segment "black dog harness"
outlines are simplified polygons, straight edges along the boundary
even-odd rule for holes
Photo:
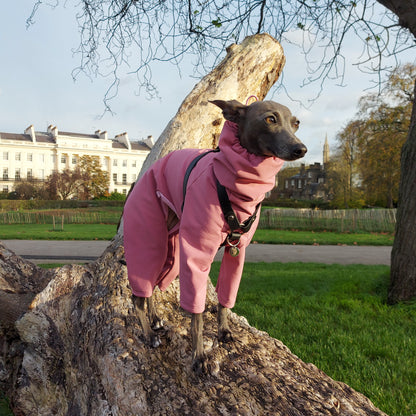
[[[230,229],[230,231],[225,240],[221,246],[225,246],[226,245],[230,247],[230,254],[233,256],[237,256],[239,252],[238,246],[240,242],[241,235],[249,231],[256,218],[259,209],[261,204],[257,204],[255,211],[247,220],[242,223],[240,223],[233,209],[225,187],[221,184],[216,177],[216,183],[217,193],[221,208],[226,221]],[[208,151],[199,155],[191,161],[185,173],[183,185],[183,201],[181,209],[183,211],[185,200],[187,185],[190,174],[200,159],[211,153],[221,151],[218,147],[216,149]]]

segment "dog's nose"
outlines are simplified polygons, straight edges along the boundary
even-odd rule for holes
[[[292,155],[294,159],[297,159],[302,157],[306,154],[307,150],[306,146],[300,143],[295,145],[292,151]]]

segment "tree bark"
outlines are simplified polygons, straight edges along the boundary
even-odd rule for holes
[[[285,62],[282,46],[268,34],[248,36],[240,45],[234,44],[227,48],[227,55],[219,65],[199,82],[185,99],[174,118],[170,121],[153,148],[142,166],[141,175],[156,160],[172,151],[186,147],[191,148],[216,148],[224,120],[218,107],[209,103],[209,100],[219,99],[226,100],[234,99],[244,103],[252,95],[256,95],[259,100],[263,99],[279,77]]]
[[[388,296],[388,302],[391,304],[416,298],[416,105],[414,101],[413,106],[412,115],[408,137],[402,149],[401,158],[401,174],[399,190],[399,199],[397,213],[395,237],[392,250],[391,261],[390,286]]]
[[[411,33],[416,36],[416,0],[376,0],[383,5],[397,15],[399,19],[399,25],[410,30]]]
[[[144,343],[141,329],[134,311],[125,266],[120,263],[124,253],[122,236],[119,232],[98,260],[85,266],[71,265],[46,271],[15,255],[0,243],[0,333],[3,349],[0,359],[0,387],[9,396],[15,416],[36,415],[42,416],[171,415],[288,415],[292,416],[325,415],[384,415],[369,400],[346,385],[333,380],[313,365],[305,363],[293,354],[279,341],[249,326],[245,318],[232,314],[231,320],[235,342],[220,346],[216,340],[216,293],[209,284],[204,325],[207,352],[213,367],[213,375],[197,377],[191,369],[190,315],[180,308],[178,298],[179,286],[177,280],[163,293],[155,291],[159,314],[166,324],[161,333],[162,345],[153,350]],[[280,46],[266,35],[249,38],[242,45],[233,47],[215,75],[198,97],[198,85],[184,102],[175,119],[181,121],[182,114],[209,111],[204,102],[209,91],[210,97],[243,99],[253,93],[262,97],[278,76],[284,60]],[[157,157],[172,148],[194,144],[191,132],[201,119],[188,117],[180,123],[181,129],[172,121],[167,129]],[[216,139],[212,132],[219,124],[220,117],[217,112],[214,117],[205,119],[196,143],[200,145],[212,144]],[[265,41],[276,45],[268,57],[276,60],[272,70],[249,50],[261,50],[260,57],[269,52],[258,47]],[[238,83],[245,85],[239,89],[241,95],[233,96]],[[256,59],[255,70],[251,73],[253,66],[247,59]],[[231,58],[237,51],[240,56],[237,63]],[[171,134],[183,140],[178,144]],[[247,55],[242,51],[249,47]]]
[[[390,286],[387,300],[391,304],[416,298],[416,180],[416,96],[414,96],[411,122],[407,139],[402,149],[401,158],[401,175],[399,189],[396,229],[391,258]],[[398,16],[400,25],[408,29],[416,38],[416,0],[377,0]]]

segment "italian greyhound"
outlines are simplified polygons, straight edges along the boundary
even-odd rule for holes
[[[145,337],[150,346],[157,347],[162,343],[156,330],[164,326],[157,314],[152,295],[155,285],[164,290],[179,273],[180,280],[181,306],[191,313],[192,367],[196,373],[210,373],[210,364],[203,347],[203,311],[205,307],[206,284],[211,263],[219,246],[225,245],[224,255],[217,286],[218,300],[218,339],[222,342],[229,342],[233,339],[229,321],[229,313],[235,301],[243,267],[245,248],[250,242],[258,223],[255,214],[265,194],[273,188],[276,175],[284,161],[292,161],[303,157],[308,149],[295,135],[300,123],[287,107],[272,101],[257,101],[248,106],[236,101],[215,100],[210,102],[221,108],[226,121],[219,142],[219,151],[205,154],[190,173],[188,167],[201,150],[180,150],[172,153],[155,163],[136,184],[126,202],[124,213],[124,243],[129,280],[133,293],[133,301]],[[224,212],[220,206],[215,181],[226,190],[235,217],[239,217],[238,224],[250,214],[253,227],[245,235],[230,234]],[[184,179],[188,175],[190,184],[185,186],[186,198],[180,194]]]

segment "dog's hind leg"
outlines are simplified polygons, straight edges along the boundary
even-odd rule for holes
[[[150,346],[154,348],[158,347],[161,343],[159,335],[155,333],[152,329],[150,325],[149,319],[146,313],[145,308],[146,299],[151,299],[149,298],[138,297],[133,295],[133,303],[135,306],[136,312],[140,322],[146,341]],[[153,300],[151,300],[152,307],[154,310]],[[150,309],[148,300],[148,309]]]
[[[233,339],[229,324],[229,317],[230,309],[228,308],[223,307],[219,302],[218,304],[218,313],[217,317],[218,323],[218,337],[219,341],[224,342],[229,342],[233,340]]]

